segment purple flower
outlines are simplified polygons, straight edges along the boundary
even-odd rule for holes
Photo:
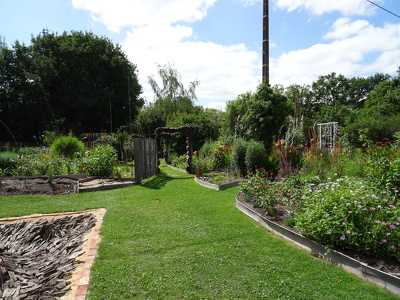
[[[391,249],[395,249],[397,248],[393,245],[391,245],[390,247]]]
[[[349,214],[352,214],[354,212],[352,211],[348,211]]]
[[[346,222],[342,222],[342,225],[346,225]]]
[[[387,243],[387,240],[386,239],[382,239],[382,243]]]
[[[345,240],[346,238],[342,236],[341,235],[340,240]]]
[[[325,215],[327,216],[327,217],[331,215],[329,213]]]
[[[376,210],[376,208],[375,207],[371,207],[370,210]]]
[[[329,229],[326,234],[330,235],[332,232],[332,231],[333,230]]]
[[[381,222],[382,221],[376,220],[375,223],[380,224]]]
[[[391,234],[389,231],[387,234],[386,232],[386,236],[390,236]]]
[[[348,230],[344,233],[349,234],[352,232]]]

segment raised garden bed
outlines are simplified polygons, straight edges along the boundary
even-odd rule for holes
[[[207,181],[203,180],[203,177],[197,178],[199,177],[195,177],[194,179],[196,183],[208,188],[218,190],[224,190],[228,188],[234,187],[239,185],[240,181],[236,181],[222,184],[220,185]]]
[[[388,273],[376,268],[370,266],[366,263],[358,260],[345,254],[325,247],[307,238],[285,226],[268,218],[263,212],[257,211],[251,207],[248,203],[241,201],[240,192],[236,198],[236,207],[249,217],[271,231],[294,243],[300,247],[308,251],[314,256],[318,257],[340,266],[344,269],[369,282],[371,282],[388,291],[400,297],[400,274],[398,268],[392,273]],[[390,269],[391,266],[381,266],[382,269]]]

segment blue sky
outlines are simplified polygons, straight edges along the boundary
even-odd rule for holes
[[[196,79],[201,81],[196,93],[198,97],[197,104],[208,107],[223,108],[226,101],[236,99],[237,95],[249,91],[254,91],[261,79],[262,29],[262,0],[53,0],[0,0],[0,35],[4,38],[9,47],[17,40],[29,45],[31,35],[37,36],[44,28],[60,33],[73,30],[91,31],[96,35],[109,37],[114,43],[120,44],[130,60],[137,65],[140,81],[144,89],[144,97],[149,101],[154,99],[147,82],[148,75],[156,75],[157,69],[156,64],[172,63],[180,72],[184,84]],[[310,84],[320,76],[335,72],[349,77],[372,75],[379,72],[395,75],[400,63],[400,19],[376,7],[366,0],[269,0],[270,20],[270,84]],[[400,16],[400,0],[375,0],[375,2]]]

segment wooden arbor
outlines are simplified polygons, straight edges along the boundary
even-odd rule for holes
[[[159,152],[163,151],[162,150],[161,143],[161,138],[163,138],[165,142],[165,146],[164,155],[166,162],[169,163],[169,152],[170,134],[173,133],[178,133],[176,132],[182,133],[186,135],[186,144],[187,156],[186,163],[187,161],[186,172],[189,173],[193,173],[192,159],[193,153],[193,148],[194,136],[195,130],[199,128],[199,126],[181,126],[183,127],[172,128],[164,127],[160,127],[155,130],[156,142],[157,143]]]

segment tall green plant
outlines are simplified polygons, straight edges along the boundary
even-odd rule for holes
[[[266,155],[263,143],[259,141],[252,140],[247,143],[247,147],[245,157],[245,164],[247,171],[248,172],[252,172],[259,168],[265,168],[266,166]]]
[[[245,176],[246,172],[246,165],[245,161],[246,155],[247,143],[244,139],[238,138],[235,142],[232,153],[232,164],[236,172],[242,176]]]
[[[89,151],[88,151],[87,155],[84,160],[84,166],[86,170],[88,176],[95,176],[112,177],[116,168],[118,164],[117,154],[112,146],[108,145],[103,145],[101,144],[96,146]]]

